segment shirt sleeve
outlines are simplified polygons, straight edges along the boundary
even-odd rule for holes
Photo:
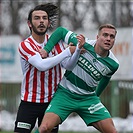
[[[78,48],[78,44],[76,48],[76,49],[72,56],[64,59],[61,63],[62,67],[63,67],[67,70],[72,70],[75,66],[76,65],[80,55],[81,49]]]
[[[76,39],[77,34],[73,33],[75,32],[70,31],[63,27],[58,27],[52,34],[49,39],[45,47],[43,48],[49,53],[57,43],[58,42],[61,40],[62,40],[67,44],[69,44],[71,42],[76,46],[78,43],[77,37]],[[88,44],[89,43],[85,43],[83,47],[86,49],[86,47]]]
[[[69,47],[64,50],[64,51],[57,55],[53,57],[49,57],[44,59],[42,59],[39,53],[37,53],[33,56],[28,59],[29,63],[33,65],[35,67],[40,71],[45,71],[57,65],[58,64],[67,57],[71,56],[71,51],[70,53]]]
[[[112,77],[106,77],[104,76],[100,81],[97,87],[96,92],[97,96],[100,96],[103,91],[107,86],[111,78]]]

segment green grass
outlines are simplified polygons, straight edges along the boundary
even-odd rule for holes
[[[59,133],[89,133],[87,132],[80,132],[68,131],[59,131]],[[15,133],[12,131],[0,131],[0,133]],[[88,132],[91,133],[100,133],[98,132]],[[32,133],[34,133],[33,131]]]
[[[75,132],[71,131],[67,132],[69,131],[65,132],[61,132],[61,131],[58,133],[100,133],[98,132]],[[12,131],[0,131],[0,133],[15,133]],[[131,132],[120,132],[123,133],[133,133]]]
[[[74,131],[66,132],[61,132],[61,131],[58,133],[88,133],[86,132],[72,132]],[[13,132],[12,132],[0,131],[0,133],[15,133]],[[88,132],[91,133],[100,133],[98,132]]]
[[[89,133],[87,132],[75,132],[71,131],[67,132],[69,131],[65,132],[60,131],[59,133]],[[15,133],[12,131],[0,131],[0,133]],[[91,133],[100,133],[98,132],[88,132]],[[33,133],[34,133],[34,132],[33,131]]]

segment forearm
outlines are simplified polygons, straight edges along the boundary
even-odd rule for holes
[[[62,27],[58,27],[52,34],[49,39],[45,47],[44,48],[48,53],[53,49],[54,45],[55,45],[61,40],[62,40],[66,43],[69,44],[71,42],[76,46],[78,42],[78,41],[76,37],[77,35],[71,31],[68,30]]]
[[[51,57],[43,59],[41,57],[39,54],[34,55],[33,57],[29,58],[29,60],[28,60],[30,64],[31,64],[35,67],[40,71],[45,71],[55,66],[65,59],[66,58],[70,56],[71,56],[71,54],[69,48],[68,48],[59,54],[53,57]]]
[[[98,88],[97,86],[96,92],[97,96],[100,96],[101,94],[107,86],[110,80],[110,78],[108,77],[103,77],[99,83]]]
[[[68,70],[72,70],[75,66],[76,65],[80,55],[81,49],[77,48],[79,47],[77,46],[75,51],[73,55],[72,56],[65,59],[61,62],[62,67],[63,67]]]
[[[45,47],[44,48],[48,53],[52,50],[55,45],[61,40],[63,40],[64,42],[65,37],[68,32],[69,31],[64,28],[60,27],[59,27],[51,34],[50,38],[49,38],[47,43]]]

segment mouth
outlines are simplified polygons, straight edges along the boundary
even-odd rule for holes
[[[107,46],[110,46],[110,43],[103,43]]]
[[[112,47],[110,43],[104,43],[104,48],[108,50]]]
[[[45,26],[42,24],[37,27],[42,29],[43,28],[44,30]]]

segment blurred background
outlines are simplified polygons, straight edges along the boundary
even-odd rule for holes
[[[18,50],[18,46],[19,42],[28,37],[30,33],[29,29],[27,25],[27,18],[29,10],[35,6],[39,4],[44,3],[51,2],[55,4],[59,7],[59,16],[56,27],[48,33],[51,33],[57,26],[62,26],[67,28],[79,34],[79,33],[83,34],[88,38],[95,39],[97,34],[97,29],[101,24],[106,23],[110,23],[116,26],[118,31],[114,48],[112,50],[118,59],[120,63],[120,67],[119,69],[112,78],[111,81],[101,96],[102,101],[108,109],[114,118],[119,118],[126,119],[130,116],[132,120],[131,126],[133,126],[133,1],[131,0],[107,0],[109,1],[103,0],[45,0],[0,0],[0,130],[7,130],[10,128],[8,126],[3,124],[4,118],[6,113],[13,114],[14,118],[16,114],[20,100],[20,89],[22,77],[22,74],[19,59]],[[125,127],[129,130],[133,131],[133,127]],[[73,114],[71,116],[75,118],[76,114]],[[14,126],[14,122],[10,125]]]

